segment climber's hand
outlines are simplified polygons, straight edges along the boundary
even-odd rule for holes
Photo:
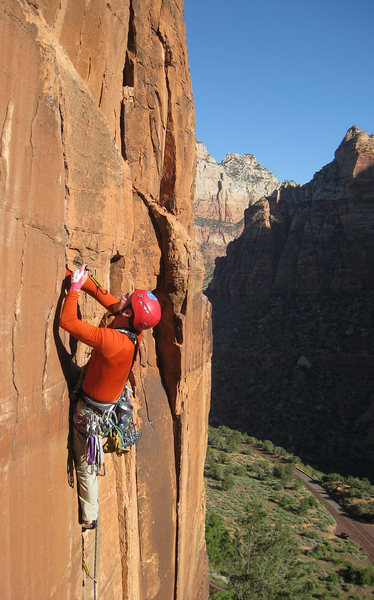
[[[74,271],[71,276],[71,283],[70,290],[79,291],[84,284],[87,280],[89,275],[89,271],[86,269],[87,265],[83,263],[82,267],[79,268]]]
[[[121,295],[121,299],[119,303],[119,309],[117,310],[121,310],[125,308],[128,303],[131,293],[122,293]]]
[[[130,302],[129,301],[132,294],[131,292],[128,293],[123,293],[122,292],[120,301],[118,303],[111,305],[113,306],[109,309],[111,310],[113,314],[117,314],[121,313]]]

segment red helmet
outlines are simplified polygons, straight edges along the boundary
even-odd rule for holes
[[[161,308],[159,302],[152,292],[145,290],[136,289],[132,295],[131,302],[134,313],[134,327],[138,332],[153,327],[158,324],[161,318]]]

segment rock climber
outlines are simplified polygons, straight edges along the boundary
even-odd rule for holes
[[[85,264],[71,273],[71,284],[63,305],[59,325],[80,341],[94,348],[82,382],[74,417],[73,438],[73,447],[78,484],[78,491],[83,529],[95,529],[99,510],[97,472],[89,463],[87,439],[79,424],[88,419],[94,419],[95,415],[106,414],[115,407],[123,391],[133,364],[137,346],[140,342],[143,330],[154,327],[161,318],[160,304],[154,295],[146,290],[136,290],[132,293],[122,294],[120,301],[106,291],[98,287],[89,277],[89,271]],[[108,327],[96,327],[80,320],[77,315],[79,293],[81,289],[97,299],[99,303],[111,312],[114,319]]]

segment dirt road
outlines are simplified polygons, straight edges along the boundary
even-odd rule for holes
[[[296,467],[295,474],[298,478],[302,479],[307,488],[315,495],[317,499],[323,503],[336,521],[336,526],[335,533],[338,535],[344,532],[348,534],[352,540],[358,544],[369,556],[374,564],[374,525],[360,522],[349,517],[341,506],[331,498],[323,487],[317,483],[308,475]]]
[[[295,467],[295,476],[302,479],[307,488],[312,492],[319,501],[323,503],[335,520],[336,524],[335,533],[339,535],[344,532],[348,534],[352,540],[358,544],[368,555],[374,565],[374,524],[370,524],[364,523],[349,517],[345,511],[334,499],[330,497],[326,490],[303,471]],[[253,450],[267,459],[279,464],[283,464],[283,460],[270,455],[250,444],[246,444]]]

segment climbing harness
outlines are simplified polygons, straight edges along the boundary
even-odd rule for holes
[[[96,285],[97,291],[100,291],[104,296],[108,293],[106,289],[102,287],[102,286],[95,277],[91,274],[90,273],[89,278]],[[78,267],[82,267],[84,263],[83,262],[82,258],[78,255],[73,259],[73,264]]]
[[[92,472],[103,477],[106,473],[104,453],[115,452],[119,456],[129,452],[131,446],[137,443],[142,433],[137,431],[133,419],[133,407],[130,402],[130,388],[126,385],[118,399],[112,403],[99,402],[89,396],[81,389],[78,398],[83,402],[83,407],[73,415],[73,422],[75,426],[86,438],[86,449],[87,463],[91,466]],[[115,329],[128,337],[134,343],[134,352],[130,372],[133,366],[137,356],[139,344],[137,335],[133,332],[126,329]],[[108,438],[103,447],[102,441],[103,437]]]
[[[141,432],[137,431],[133,419],[133,407],[130,402],[130,388],[126,386],[116,402],[110,404],[98,402],[82,392],[80,398],[83,406],[74,415],[74,424],[79,431],[86,436],[86,449],[87,463],[91,466],[92,472],[104,477],[106,471],[104,457],[104,452],[115,452],[119,456],[128,452],[131,446],[137,443],[141,436]],[[108,439],[103,446],[102,440],[103,437]]]
[[[94,594],[93,596],[94,600],[98,597],[96,595],[97,589],[96,591],[98,581],[97,578],[97,558],[98,536],[98,522],[96,519],[95,530],[95,535],[94,558],[94,565],[93,576],[90,572],[85,559],[84,531],[84,528],[82,528],[82,569],[85,573],[86,579],[91,579],[93,583],[93,590]],[[84,578],[81,585],[85,586],[85,580]]]

